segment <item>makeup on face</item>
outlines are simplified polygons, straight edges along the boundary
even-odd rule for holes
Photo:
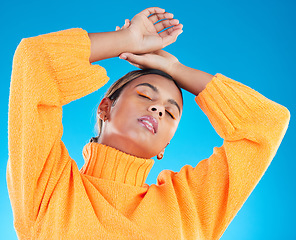
[[[152,116],[146,115],[147,116],[142,116],[142,117],[138,119],[139,123],[141,124],[151,132],[151,133],[156,134],[158,129],[158,123],[156,119]]]
[[[118,98],[115,105],[110,108],[108,124],[106,124],[101,136],[101,143],[108,145],[126,152],[133,155],[148,158],[155,156],[161,152],[174,135],[177,129],[182,113],[182,96],[174,82],[159,75],[145,75],[136,79],[123,89]],[[176,119],[170,116],[169,112],[173,114]]]
[[[179,115],[180,115],[180,107],[177,102],[173,99],[169,99],[166,101],[170,104],[168,105],[172,105],[172,107],[166,108],[166,112],[172,119],[176,120],[176,116]],[[136,88],[140,86],[145,86],[149,88],[147,89],[151,89],[154,93],[159,94],[160,94],[160,92],[157,87],[154,86],[149,83],[142,83],[135,86],[135,88]],[[151,101],[153,101],[153,96],[150,95],[146,92],[148,91],[142,91],[138,89],[136,89],[136,91],[138,95]],[[176,112],[176,110],[174,110],[175,106],[178,110],[178,114],[173,112]]]

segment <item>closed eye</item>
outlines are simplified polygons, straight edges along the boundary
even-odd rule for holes
[[[174,119],[176,119],[172,113],[167,110],[166,111],[170,116],[171,117]]]
[[[138,95],[142,97],[146,98],[150,100],[152,100],[149,96],[145,95],[145,94],[138,91],[137,90]]]
[[[152,100],[150,97],[145,94],[138,91],[136,91],[140,97],[142,97],[147,99]],[[170,111],[166,110],[167,114],[169,114],[169,116],[173,119],[177,119],[175,117]]]

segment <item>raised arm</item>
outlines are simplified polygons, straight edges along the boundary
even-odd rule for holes
[[[148,8],[142,11],[134,17],[131,21],[127,20],[124,28],[117,30],[119,31],[100,33],[88,33],[91,41],[91,51],[90,62],[98,61],[107,58],[116,57],[125,52],[129,52],[137,54],[142,54],[161,49],[170,44],[176,41],[177,37],[182,31],[182,26],[177,19],[173,19],[173,14],[165,12],[165,10],[160,8],[155,7],[153,8]],[[164,31],[165,28],[170,28]]]
[[[114,32],[89,34],[83,29],[71,29],[24,39],[20,42],[14,56],[11,80],[9,106],[9,159],[7,167],[7,183],[14,215],[16,230],[21,229],[25,237],[30,231],[32,224],[43,216],[51,196],[60,178],[71,177],[70,172],[77,168],[76,163],[70,158],[66,148],[61,139],[63,134],[62,117],[62,106],[72,101],[80,98],[95,91],[108,81],[105,69],[89,63],[116,56],[127,50],[139,53],[160,48],[175,41],[178,34],[177,23],[171,19],[163,20],[173,28],[176,27],[176,31],[171,30],[164,36],[159,36],[158,31],[163,29],[161,24],[154,24],[157,18],[162,19],[166,17],[170,18],[173,16],[158,8],[151,8],[143,11],[132,20],[129,30]]]
[[[77,168],[70,158],[66,148],[61,140],[63,134],[62,117],[62,106],[72,101],[82,97],[98,89],[108,81],[105,69],[97,65],[91,65],[89,61],[90,49],[90,42],[86,31],[79,29],[71,29],[24,39],[20,43],[14,55],[10,89],[8,133],[9,147],[9,159],[7,167],[7,183],[14,216],[14,224],[20,238],[29,236],[32,225],[38,218],[42,217],[52,193],[61,176],[69,171],[72,165]]]
[[[173,190],[170,197],[175,196],[179,204],[184,236],[192,236],[193,232],[199,239],[219,239],[231,221],[237,213],[263,175],[275,155],[286,132],[290,118],[290,113],[287,108],[268,99],[254,90],[219,73],[214,76],[181,65],[175,57],[163,51],[149,54],[137,55],[129,53],[123,53],[121,57],[142,68],[158,68],[172,75],[182,87],[196,95],[195,100],[206,115],[218,134],[224,141],[222,147],[215,147],[212,155],[207,159],[202,160],[194,167],[186,165],[177,173],[168,170],[162,171],[158,177],[158,184]]]
[[[197,96],[206,86],[213,78],[214,76],[208,73],[195,69],[186,66],[180,63],[176,57],[163,50],[158,50],[154,52],[146,54],[134,54],[129,52],[120,54],[120,58],[124,59],[128,61],[135,66],[143,69],[148,68],[153,68],[161,70],[167,73],[173,77],[178,83],[180,87],[193,94]]]

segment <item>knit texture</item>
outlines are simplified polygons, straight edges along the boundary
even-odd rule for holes
[[[110,147],[96,143],[88,143],[83,150],[85,165],[79,170],[74,160],[70,158],[66,148],[61,140],[63,131],[62,120],[62,106],[97,90],[108,81],[105,69],[89,63],[90,49],[90,40],[85,30],[75,28],[21,40],[14,56],[9,105],[9,159],[7,167],[7,183],[14,216],[14,225],[19,239],[151,239],[219,239],[259,181],[274,157],[287,129],[291,115],[288,109],[268,99],[252,89],[221,74],[217,73],[200,94],[195,99],[201,110],[205,113],[215,130],[224,141],[222,147],[214,147],[212,156],[201,161],[196,166],[184,165],[178,173],[168,170],[161,171],[157,179],[157,184],[148,185],[144,183],[155,160],[137,158]]]

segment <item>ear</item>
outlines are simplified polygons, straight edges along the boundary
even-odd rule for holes
[[[106,116],[108,119],[109,117],[112,104],[112,99],[111,101],[108,97],[104,97],[101,101],[98,108],[97,113],[98,114],[100,119],[104,120],[104,116]]]
[[[168,142],[167,144],[161,151],[157,156],[157,159],[160,160],[162,159],[165,151],[165,149],[169,144]]]

